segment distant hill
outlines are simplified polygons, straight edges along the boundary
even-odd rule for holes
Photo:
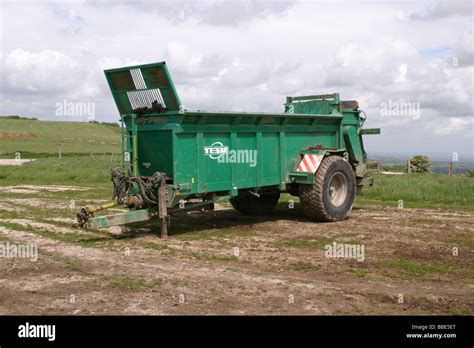
[[[12,154],[16,152],[45,153],[57,153],[59,148],[59,144],[62,144],[62,153],[100,153],[107,152],[109,153],[121,151],[121,129],[115,124],[106,124],[77,122],[45,121],[24,118],[17,116],[9,116],[7,117],[0,117],[0,154]]]

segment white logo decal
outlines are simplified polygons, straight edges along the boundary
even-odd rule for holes
[[[221,142],[215,142],[210,146],[206,146],[204,147],[204,151],[205,155],[207,155],[212,159],[217,159],[223,155],[224,154],[228,152],[228,147],[224,146]]]

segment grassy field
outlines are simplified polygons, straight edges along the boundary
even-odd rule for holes
[[[91,157],[90,155],[80,156],[66,156],[60,159],[55,157],[50,157],[40,158],[32,162],[26,163],[20,166],[0,166],[0,185],[37,184],[104,184],[110,182],[110,177],[108,173],[108,168],[120,165],[120,156],[108,154],[104,155],[98,154]]]
[[[359,203],[388,203],[391,205],[398,205],[398,200],[403,200],[404,207],[412,208],[433,207],[462,209],[467,210],[474,210],[474,178],[460,175],[451,176],[440,174],[419,174],[387,175],[374,173],[374,185],[363,189],[363,195],[357,198]]]
[[[20,152],[23,158],[39,157],[37,154],[53,154],[58,152],[59,144],[62,144],[62,149],[63,153],[110,153],[120,151],[120,128],[112,125],[74,122],[45,121],[18,119],[11,119],[0,116],[0,153],[11,157],[16,152]]]

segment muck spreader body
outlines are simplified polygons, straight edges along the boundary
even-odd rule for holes
[[[216,200],[228,198],[235,209],[244,214],[267,214],[277,205],[281,192],[299,196],[303,211],[309,219],[317,221],[336,221],[344,219],[350,212],[357,192],[365,185],[372,185],[372,179],[367,173],[365,152],[362,138],[363,134],[380,134],[380,129],[363,129],[365,115],[355,100],[342,101],[337,93],[333,94],[287,97],[283,113],[213,112],[185,109],[179,98],[165,62],[107,70],[105,74],[121,118],[122,128],[122,167],[110,170],[113,187],[113,202],[102,206],[82,208],[76,216],[81,227],[98,228],[143,221],[155,218],[160,219],[162,238],[167,236],[170,215],[191,210],[212,209]],[[96,215],[100,210],[123,206],[128,211],[110,215]]]

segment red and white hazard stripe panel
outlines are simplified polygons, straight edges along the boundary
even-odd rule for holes
[[[318,154],[305,154],[302,159],[296,170],[298,172],[304,172],[315,173],[317,170],[323,158],[323,156]]]

